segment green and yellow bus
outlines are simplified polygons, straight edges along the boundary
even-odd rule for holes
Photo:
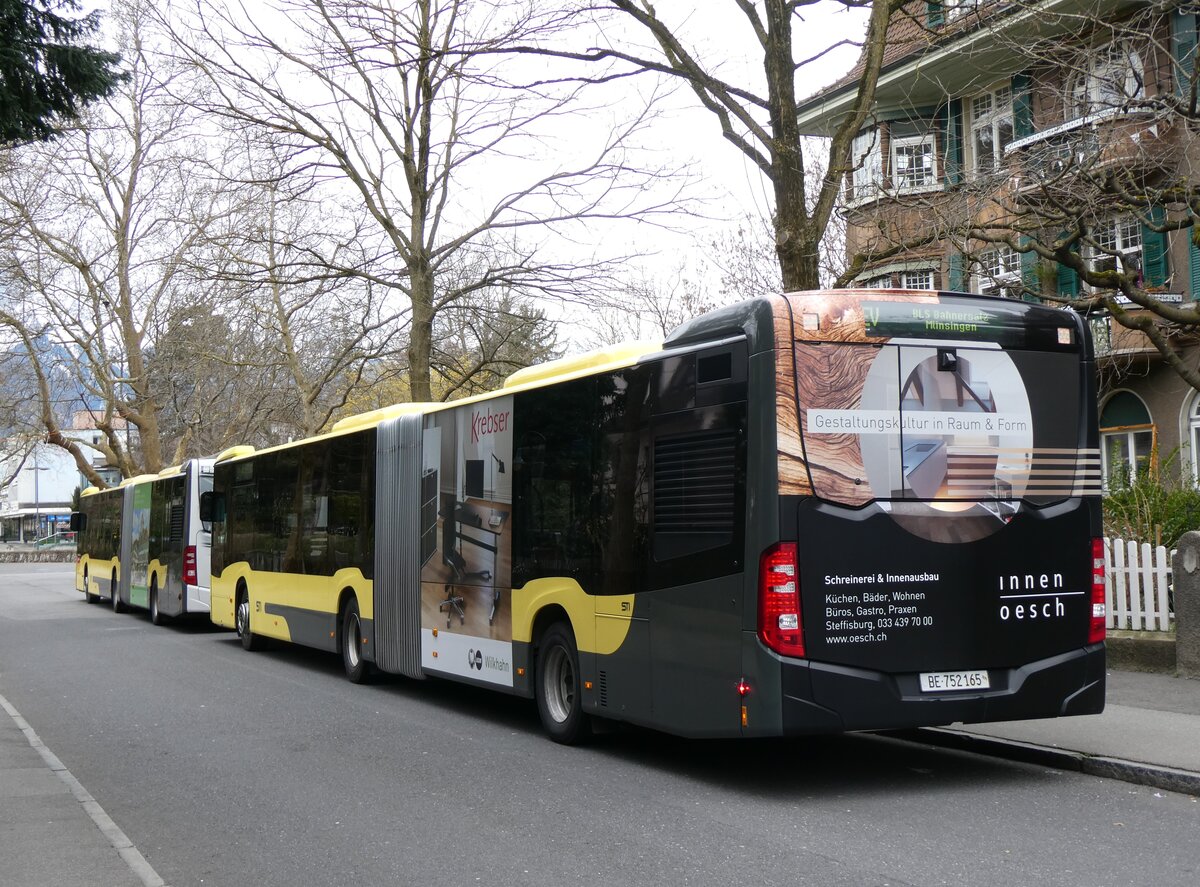
[[[585,736],[594,717],[625,721],[687,736],[788,735],[1093,713],[1104,707],[1104,597],[1094,359],[1087,327],[1075,313],[1034,304],[933,291],[846,290],[756,299],[694,318],[657,343],[626,345],[518,371],[496,392],[453,403],[400,405],[341,421],[327,435],[258,451],[241,448],[217,457],[213,493],[201,507],[214,521],[212,621],[236,629],[248,650],[268,637],[340,653],[349,679],[361,682],[372,667],[412,678],[445,677],[535,699],[546,732],[563,743]]]
[[[102,490],[90,486],[81,493],[79,513],[72,516],[72,527],[77,533],[76,587],[90,604],[108,596],[116,613],[131,606],[147,610],[154,625],[186,615],[209,614],[211,530],[198,516],[200,495],[212,489],[213,459],[193,459],[160,472],[124,479],[118,487]]]

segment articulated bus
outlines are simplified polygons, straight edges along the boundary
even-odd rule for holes
[[[872,290],[805,293],[745,302],[691,319],[660,343],[623,346],[518,371],[496,392],[453,403],[399,405],[344,420],[319,437],[259,451],[241,447],[218,456],[213,492],[201,509],[214,519],[212,621],[236,629],[247,650],[272,637],[341,654],[348,678],[362,682],[370,667],[415,678],[449,678],[535,699],[544,728],[558,742],[578,741],[600,717],[690,736],[790,735],[1095,713],[1103,709],[1105,678],[1099,455],[1092,346],[1087,327],[1075,313],[1029,303],[929,291]]]
[[[122,612],[129,606],[146,609],[156,626],[171,618],[210,612],[210,528],[199,519],[200,495],[212,489],[213,459],[193,459],[155,474],[124,479],[118,487],[102,490],[90,486],[81,493],[79,513],[72,516],[72,529],[77,531],[76,587],[91,604],[107,595],[115,612]]]

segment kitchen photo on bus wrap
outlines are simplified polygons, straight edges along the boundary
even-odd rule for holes
[[[779,398],[795,405],[779,411],[781,493],[810,494],[853,507],[875,502],[898,516],[956,516],[956,524],[974,516],[972,537],[994,533],[1026,504],[1042,505],[1100,491],[1099,453],[1081,440],[1083,385],[1044,385],[1048,378],[1070,379],[1079,375],[1079,346],[1068,318],[1058,327],[1030,328],[988,306],[986,310],[963,300],[886,302],[831,294],[823,297],[822,314],[841,308],[836,349],[797,323],[792,360],[779,359]]]

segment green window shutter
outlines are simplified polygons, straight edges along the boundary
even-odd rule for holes
[[[1058,263],[1057,268],[1057,295],[1073,298],[1079,296],[1080,284],[1078,273],[1074,269]],[[1064,238],[1066,231],[1059,234],[1059,239]],[[1078,253],[1077,248],[1072,247],[1071,253]]]
[[[1197,18],[1194,12],[1189,12],[1179,9],[1171,17],[1171,43],[1176,94],[1182,96],[1191,92],[1191,77],[1195,70],[1195,61],[1197,42]]]
[[[1188,231],[1189,237],[1189,270],[1191,299],[1200,301],[1200,247],[1197,247],[1194,237],[1198,230],[1194,228]]]
[[[1030,75],[1026,73],[1018,73],[1012,77],[1011,85],[1014,121],[1014,138],[1019,139],[1033,134],[1032,83]]]
[[[965,277],[964,258],[962,254],[955,252],[950,255],[948,261],[948,274],[947,289],[956,292],[965,292]]]
[[[1079,295],[1079,277],[1075,270],[1059,263],[1057,277],[1057,289],[1058,295],[1073,298]]]
[[[1034,252],[1020,252],[1021,272],[1022,285],[1025,291],[1021,298],[1026,301],[1041,301],[1036,294],[1040,294],[1041,290],[1040,277],[1038,271],[1038,255]],[[1020,239],[1021,247],[1026,245],[1031,241],[1028,236],[1022,235]]]
[[[954,99],[949,104],[945,112],[944,125],[944,149],[945,153],[944,170],[944,177],[946,184],[954,185],[962,182],[963,124],[963,109],[961,99]]]
[[[927,26],[932,28],[937,27],[943,24],[945,20],[943,4],[940,2],[927,2]]]
[[[1168,274],[1167,261],[1167,233],[1154,231],[1146,225],[1142,225],[1143,248],[1143,273],[1145,286],[1161,286],[1166,283]],[[1162,207],[1152,207],[1150,217],[1152,222],[1161,223],[1166,215]]]

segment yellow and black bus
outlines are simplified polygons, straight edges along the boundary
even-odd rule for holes
[[[104,490],[89,486],[80,496],[80,511],[72,517],[71,527],[77,531],[76,589],[82,591],[90,604],[107,595],[115,612],[122,612],[130,606],[148,610],[152,622],[159,625],[171,618],[209,613],[210,528],[198,518],[200,495],[211,490],[213,459],[193,459],[159,472],[125,479],[116,487]]]
[[[851,290],[796,294],[742,303],[691,319],[659,343],[627,345],[518,371],[496,392],[449,404],[406,404],[343,420],[327,435],[264,450],[237,449],[217,457],[214,492],[201,507],[214,519],[212,620],[237,630],[248,650],[270,637],[340,653],[350,680],[363,681],[371,667],[416,678],[452,678],[536,699],[544,727],[556,741],[577,741],[598,716],[691,736],[785,735],[1094,713],[1104,705],[1104,596],[1094,362],[1088,329],[1077,314],[1035,304],[932,291]]]
[[[119,487],[102,490],[92,485],[83,490],[80,499],[80,510],[71,516],[70,528],[76,532],[76,589],[83,592],[88,603],[95,603],[103,597],[111,597],[115,606],[120,607],[117,593],[121,574],[121,534],[124,491]]]

